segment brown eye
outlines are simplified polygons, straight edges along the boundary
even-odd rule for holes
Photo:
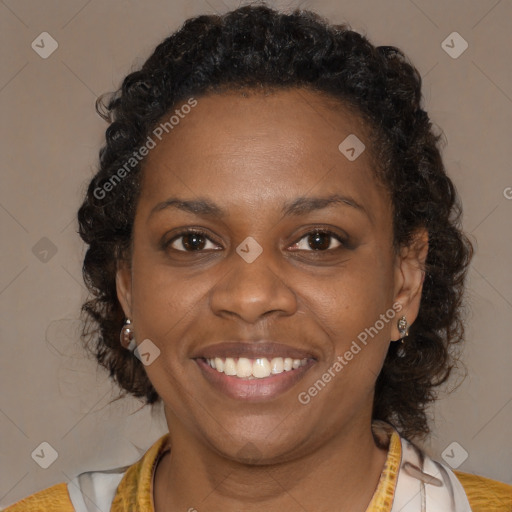
[[[316,251],[324,251],[337,248],[343,245],[343,244],[339,237],[333,233],[326,231],[316,231],[307,234],[292,246],[293,250]]]
[[[308,244],[311,249],[316,250],[324,250],[329,249],[331,242],[331,235],[324,233],[319,232],[308,236]]]
[[[173,239],[169,244],[169,246],[178,251],[185,252],[192,252],[201,251],[207,249],[215,249],[217,246],[207,237],[203,234],[198,232],[185,232],[178,236]]]

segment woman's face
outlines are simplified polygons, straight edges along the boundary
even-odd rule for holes
[[[417,312],[421,274],[416,256],[395,255],[392,244],[392,210],[386,191],[374,179],[369,144],[362,121],[340,108],[334,109],[314,92],[289,90],[267,96],[227,93],[197,98],[197,104],[147,155],[141,194],[136,213],[131,268],[118,271],[118,294],[127,317],[132,318],[138,345],[145,340],[151,358],[161,353],[144,369],[165,404],[169,428],[188,432],[194,439],[226,457],[243,460],[252,457],[268,463],[290,459],[312,451],[342,432],[369,427],[374,387],[391,339],[397,339],[396,321],[404,312],[411,323]],[[303,366],[290,370],[286,359],[298,359]],[[366,150],[354,145],[354,135],[366,145]],[[216,370],[206,360],[217,359]]]

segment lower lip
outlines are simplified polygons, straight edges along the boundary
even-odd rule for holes
[[[283,371],[282,373],[259,379],[251,379],[249,380],[227,375],[214,369],[203,359],[194,359],[201,370],[207,381],[217,389],[232,398],[241,400],[252,401],[265,401],[270,400],[287,391],[293,387],[302,378],[316,361],[311,359],[304,365],[295,370]]]

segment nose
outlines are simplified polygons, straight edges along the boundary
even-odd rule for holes
[[[254,324],[263,317],[268,317],[271,313],[280,314],[285,316],[294,314],[297,309],[297,303],[296,296],[284,282],[277,271],[270,267],[271,260],[265,256],[265,250],[255,261],[248,263],[235,253],[229,262],[230,270],[214,287],[210,296],[210,305],[215,315],[237,317],[250,324]]]

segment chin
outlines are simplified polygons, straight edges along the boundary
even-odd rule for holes
[[[238,420],[222,422],[226,429],[216,427],[214,438],[211,434],[212,430],[208,428],[203,434],[205,441],[215,452],[224,457],[243,464],[252,465],[267,465],[281,463],[294,458],[304,452],[312,438],[311,434],[305,433],[298,435],[298,424],[295,428],[288,426],[282,430],[278,427],[284,423],[282,415],[274,421],[260,417],[256,420],[252,418],[243,418]],[[230,433],[224,435],[226,431]]]

